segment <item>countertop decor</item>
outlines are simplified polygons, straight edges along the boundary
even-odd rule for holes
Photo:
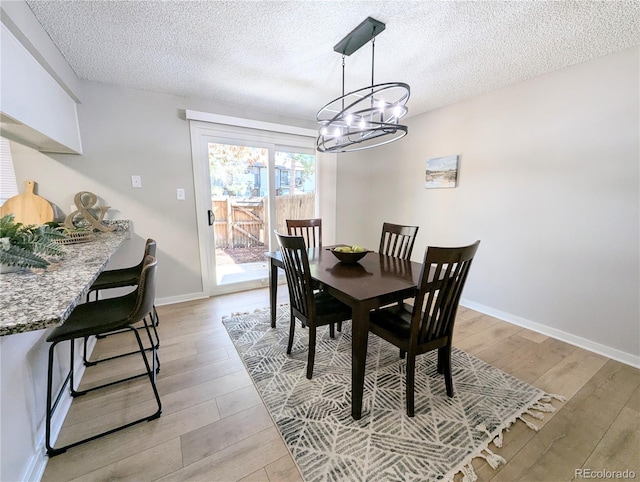
[[[27,225],[15,221],[15,216],[11,213],[0,218],[0,264],[24,268],[45,268],[50,265],[50,261],[44,258],[47,256],[63,257],[65,253],[64,249],[56,241],[66,239],[65,234],[47,225]]]
[[[0,280],[0,336],[42,329],[62,323],[69,315],[73,308],[83,301],[90,286],[107,264],[110,258],[128,236],[129,220],[120,220],[109,223],[117,228],[113,231],[97,233],[94,241],[85,243],[64,245],[67,256],[62,260],[51,264],[44,270],[22,270],[18,272],[2,274]]]

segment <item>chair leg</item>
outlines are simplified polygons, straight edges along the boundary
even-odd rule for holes
[[[399,352],[399,356],[402,360],[403,359],[405,358],[406,352],[404,350],[400,349]]]
[[[291,312],[290,319],[290,323],[289,336],[287,350],[286,354],[291,354],[294,339],[295,327],[295,318]]]
[[[68,376],[70,385],[69,386],[71,396],[75,398],[76,397],[84,395],[87,393],[87,390],[76,390],[75,387],[74,377],[75,369],[74,371],[75,365],[75,340],[70,340],[70,368]]]
[[[83,337],[83,362],[85,366],[94,366],[99,362],[92,362],[88,360],[87,351],[88,336]]]
[[[143,318],[144,327],[145,327],[152,351],[154,356],[153,359],[153,363],[154,373],[159,373],[160,367],[160,361],[157,352],[158,347],[159,349],[160,343],[159,336],[156,327],[154,323],[153,314],[150,314],[149,318],[151,322],[147,323],[147,317]],[[151,333],[152,329],[154,333],[153,337]]]
[[[410,418],[414,416],[414,407],[415,385],[415,354],[410,353],[407,360],[406,385],[406,396],[407,414]]]
[[[329,330],[330,338],[335,338],[335,324],[333,323],[332,322],[329,326]]]
[[[152,316],[153,325],[157,327],[158,325],[159,327],[159,316],[155,305],[153,305]]]
[[[49,351],[48,364],[47,395],[46,420],[46,432],[45,443],[47,455],[51,457],[66,452],[66,448],[58,449],[53,448],[51,441],[51,420],[52,416],[55,411],[66,386],[69,382],[73,365],[71,368],[57,396],[55,401],[52,406],[52,388],[53,369],[54,349],[57,344],[53,343],[50,347]],[[73,345],[73,340],[71,342]]]
[[[443,348],[439,348],[438,350],[437,357],[437,371],[439,374],[443,374],[444,372],[443,357],[445,353],[444,354]]]
[[[342,332],[342,321],[341,321],[337,323],[337,330],[338,332]]]
[[[442,354],[443,369],[445,380],[446,390],[448,397],[453,397],[453,384],[452,380],[451,357],[451,346],[447,346],[439,349],[439,356],[441,352]]]
[[[140,422],[145,420],[150,421],[159,418],[162,411],[162,406],[158,390],[156,384],[156,371],[151,369],[146,355],[146,351],[139,335],[138,330],[134,327],[130,327],[134,334],[139,347],[139,351],[145,365],[147,374],[153,390],[157,405],[157,411],[153,415],[139,420]],[[155,347],[152,354],[154,358],[157,358]],[[138,421],[129,424],[131,425],[138,422]]]
[[[71,346],[71,368],[69,373],[57,398],[52,407],[51,401],[53,362],[53,352],[56,342],[51,345],[49,353],[49,362],[47,388],[46,439],[45,440],[47,455],[51,457],[64,453],[68,449],[76,446],[119,431],[139,423],[156,419],[160,417],[162,410],[161,400],[156,385],[155,369],[152,369],[147,358],[145,349],[137,329],[131,325],[127,329],[134,333],[146,371],[143,375],[147,376],[151,385],[157,405],[157,409],[152,415],[146,416],[123,425],[109,430],[55,449],[51,444],[51,418],[67,383],[71,383],[71,387],[72,394],[74,393],[73,384],[73,368],[74,364],[73,355],[74,340],[70,340]],[[129,378],[106,384],[85,391],[75,392],[81,395],[95,389],[102,388],[126,381],[137,377],[129,377]],[[156,357],[155,348],[152,347],[153,352],[151,356]]]
[[[315,356],[316,332],[316,327],[313,325],[309,325],[309,342],[308,355],[307,372],[306,377],[309,379],[312,379]]]

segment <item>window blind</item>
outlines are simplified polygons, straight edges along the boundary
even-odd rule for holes
[[[4,204],[6,200],[18,194],[17,182],[16,180],[14,166],[11,153],[9,141],[5,138],[0,137],[0,205]]]

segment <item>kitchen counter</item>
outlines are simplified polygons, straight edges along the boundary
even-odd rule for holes
[[[119,227],[113,232],[97,232],[95,240],[84,243],[64,245],[66,256],[62,259],[54,262],[45,270],[35,270],[23,269],[17,272],[0,274],[0,336],[39,330],[60,324],[65,321],[75,307],[83,301],[92,283],[104,269],[112,255],[129,235],[129,222],[125,220],[111,222]]]

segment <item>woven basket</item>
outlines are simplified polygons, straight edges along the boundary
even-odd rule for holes
[[[93,241],[96,237],[94,233],[90,231],[79,231],[75,232],[65,232],[67,238],[54,241],[63,245],[84,243],[88,242]]]

